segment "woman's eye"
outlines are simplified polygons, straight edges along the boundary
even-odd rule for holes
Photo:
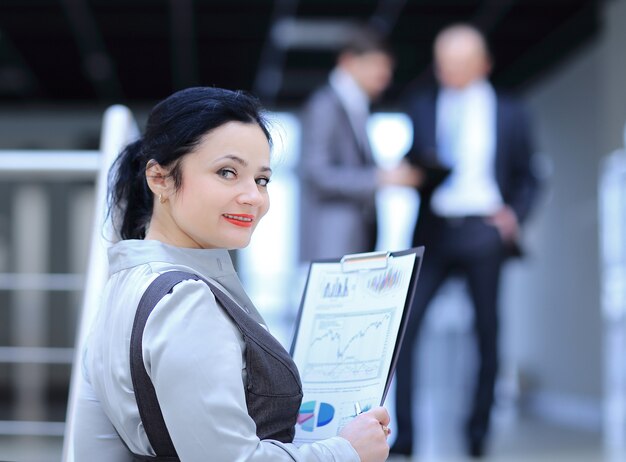
[[[220,177],[228,179],[235,178],[236,176],[236,171],[232,169],[228,168],[225,168],[221,169],[217,172]]]
[[[262,178],[257,178],[256,183],[260,186],[265,187],[269,184],[270,180],[270,178],[266,177],[260,177]]]

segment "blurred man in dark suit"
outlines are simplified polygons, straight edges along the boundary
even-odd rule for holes
[[[354,31],[338,54],[337,63],[329,77],[328,83],[316,91],[309,99],[302,113],[302,138],[299,171],[301,181],[300,220],[300,260],[304,262],[322,258],[339,257],[345,254],[374,251],[377,233],[375,193],[380,186],[391,184],[417,186],[418,172],[404,164],[390,170],[379,169],[375,164],[365,126],[370,113],[370,103],[380,97],[391,81],[394,61],[389,48],[381,35],[374,30],[362,28]]]
[[[474,309],[475,329],[478,342],[479,366],[473,403],[465,429],[468,453],[476,458],[483,454],[485,440],[488,432],[498,366],[498,294],[501,266],[506,256],[519,252],[520,225],[529,213],[536,192],[537,182],[531,168],[532,145],[527,115],[519,103],[496,92],[487,79],[492,66],[484,36],[472,26],[461,24],[446,28],[435,37],[434,52],[438,88],[418,94],[408,106],[414,129],[414,144],[407,156],[408,161],[428,172],[428,167],[451,169],[444,181],[432,181],[428,174],[419,188],[421,203],[414,236],[414,245],[425,245],[426,249],[417,291],[397,369],[397,437],[391,453],[412,454],[413,448],[412,395],[415,387],[412,381],[413,371],[416,364],[413,348],[426,309],[439,288],[449,275],[458,274],[464,277]]]

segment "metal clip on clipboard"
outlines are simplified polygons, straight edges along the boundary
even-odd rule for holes
[[[385,269],[391,256],[390,252],[381,251],[379,252],[372,252],[346,255],[341,258],[341,267],[343,272],[350,272],[377,269]]]

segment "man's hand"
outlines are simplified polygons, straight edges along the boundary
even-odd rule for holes
[[[486,219],[488,223],[496,227],[503,242],[508,243],[516,242],[519,237],[519,225],[517,217],[515,213],[511,207],[505,205],[494,214]]]
[[[400,164],[390,169],[385,169],[379,170],[378,179],[378,183],[382,186],[387,186],[391,185],[412,187],[416,188],[420,186],[424,179],[424,175],[421,170],[412,166],[407,161],[402,161]]]

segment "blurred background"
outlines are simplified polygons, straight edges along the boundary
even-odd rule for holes
[[[243,282],[279,338],[288,346],[301,293],[297,257],[298,182],[295,173],[301,129],[297,112],[311,92],[328,78],[339,45],[354,22],[369,22],[387,31],[397,59],[393,83],[376,107],[368,125],[376,160],[382,167],[396,163],[411,145],[411,124],[403,113],[406,93],[432,79],[431,41],[441,28],[455,21],[471,21],[486,33],[494,59],[493,83],[520,95],[531,110],[538,147],[536,168],[544,180],[543,192],[524,236],[529,258],[507,265],[502,296],[502,362],[496,404],[493,442],[488,461],[577,461],[626,460],[626,253],[626,155],[624,151],[626,112],[626,0],[1,0],[0,5],[0,460],[60,461],[71,371],[94,220],[95,188],[104,111],[112,104],[128,105],[140,129],[154,103],[178,89],[201,84],[247,90],[257,95],[271,112],[275,134],[275,176],[270,187],[273,208],[258,229],[251,246],[235,256]],[[427,318],[420,351],[419,460],[462,460],[458,431],[471,387],[468,378],[474,360],[470,308],[455,280],[443,289]],[[394,251],[408,246],[420,197],[409,189],[391,188],[378,194],[381,228],[377,248]]]

